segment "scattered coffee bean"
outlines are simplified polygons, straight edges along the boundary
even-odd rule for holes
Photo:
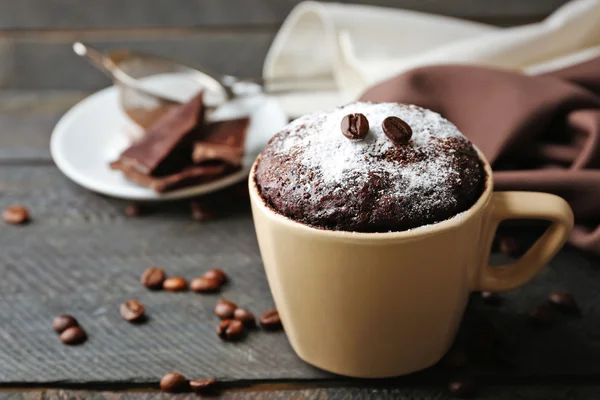
[[[238,340],[243,336],[244,332],[244,325],[239,321],[231,319],[226,319],[221,321],[217,328],[217,334],[221,339],[230,341],[234,341]]]
[[[128,300],[120,305],[120,313],[121,317],[127,321],[133,322],[141,320],[145,314],[145,307],[141,303],[136,300]]]
[[[456,347],[452,347],[444,357],[443,362],[446,367],[450,369],[460,369],[466,367],[468,363],[468,359],[467,355],[465,351]]]
[[[216,387],[217,381],[213,377],[208,379],[199,379],[191,380],[189,383],[191,390],[197,393],[209,393],[214,391]]]
[[[349,114],[344,117],[341,122],[341,130],[343,135],[349,139],[354,140],[361,140],[365,138],[368,133],[369,129],[369,123],[367,119],[363,114],[359,113]]]
[[[394,116],[391,116],[384,119],[382,123],[382,127],[385,134],[394,144],[399,145],[403,145],[408,144],[412,136],[412,129],[406,122],[399,118]]]
[[[481,297],[486,304],[494,305],[498,305],[502,303],[503,299],[501,295],[495,292],[484,291],[480,293]]]
[[[215,314],[221,319],[229,319],[233,318],[234,313],[238,306],[234,303],[226,300],[219,300],[216,304],[214,310]]]
[[[169,291],[183,291],[187,289],[187,282],[184,278],[176,276],[175,277],[171,277],[166,279],[163,283],[163,289]]]
[[[580,314],[579,308],[574,298],[570,293],[564,292],[553,292],[549,297],[550,303],[558,309],[568,314]]]
[[[227,276],[222,270],[218,269],[213,269],[206,271],[203,275],[203,277],[212,279],[216,279],[220,284],[224,284],[227,282],[228,278]]]
[[[267,330],[277,330],[282,328],[282,324],[277,309],[272,309],[262,314],[259,320],[260,325]]]
[[[239,321],[243,323],[246,327],[251,328],[256,326],[256,319],[254,315],[250,312],[249,311],[242,308],[237,308],[234,312],[233,317],[234,319]]]
[[[139,205],[135,204],[129,204],[125,209],[125,214],[130,217],[136,217],[141,215],[142,213],[141,207]]]
[[[61,314],[54,319],[52,325],[55,332],[60,333],[71,327],[79,326],[78,322],[73,316],[66,314]]]
[[[196,200],[192,200],[190,203],[192,218],[196,221],[204,221],[216,218],[215,217],[215,213],[213,209],[204,201]]]
[[[83,343],[87,339],[87,335],[85,331],[81,327],[77,326],[72,326],[63,331],[60,335],[60,340],[65,344],[70,345],[74,345]]]
[[[531,309],[529,313],[529,319],[531,323],[538,327],[546,327],[551,325],[554,321],[554,317],[553,313],[548,304],[543,303]]]
[[[29,221],[29,212],[27,208],[23,206],[17,205],[13,205],[4,210],[2,214],[3,220],[7,223],[16,225],[25,223]]]
[[[220,282],[214,279],[203,277],[199,277],[194,279],[190,283],[190,289],[195,292],[202,293],[213,293],[219,291],[221,286]]]
[[[156,290],[162,288],[164,282],[166,278],[165,272],[162,268],[158,267],[152,267],[145,270],[142,275],[140,279],[141,284],[147,288]]]
[[[162,392],[171,393],[177,393],[186,392],[189,390],[190,386],[186,378],[182,375],[178,373],[172,372],[166,374],[161,378],[160,383],[160,388]]]
[[[521,246],[515,238],[511,236],[506,236],[508,237],[503,237],[499,239],[499,250],[503,253],[508,255],[514,258],[521,256],[523,253]]]
[[[450,393],[459,398],[470,398],[475,395],[476,387],[474,381],[470,378],[464,378],[454,380],[449,382],[448,389]]]

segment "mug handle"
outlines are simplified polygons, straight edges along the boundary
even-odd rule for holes
[[[493,192],[491,217],[487,229],[487,233],[484,237],[489,238],[488,249],[489,249],[498,225],[505,219],[537,219],[551,221],[551,225],[545,232],[521,258],[512,263],[496,266],[484,265],[479,275],[478,283],[475,290],[496,292],[509,290],[523,285],[532,279],[539,271],[560,249],[564,244],[573,226],[573,213],[567,202],[562,198],[552,194],[536,192]]]

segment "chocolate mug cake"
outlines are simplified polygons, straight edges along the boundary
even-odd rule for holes
[[[383,378],[407,374],[433,365],[448,351],[454,339],[471,291],[501,292],[522,286],[534,277],[564,244],[573,225],[573,214],[565,200],[552,194],[531,192],[493,192],[493,177],[490,163],[452,124],[437,113],[414,106],[391,103],[354,103],[331,111],[315,113],[296,120],[273,138],[252,166],[248,184],[254,223],[261,255],[273,298],[290,344],[300,358],[315,366],[334,373],[363,378]],[[499,224],[508,219],[534,219],[550,221],[550,227],[521,258],[505,265],[490,267],[488,261],[494,235]]]
[[[416,106],[393,103],[370,103],[356,102],[330,111],[313,113],[295,120],[271,139],[257,161],[254,178],[258,191],[265,202],[275,211],[293,220],[310,226],[332,230],[367,232],[402,231],[446,220],[470,208],[479,199],[485,188],[486,176],[482,162],[473,146],[454,125],[437,113]]]

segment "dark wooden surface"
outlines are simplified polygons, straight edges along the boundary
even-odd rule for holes
[[[389,382],[353,381],[323,373],[301,362],[292,352],[283,333],[253,333],[241,344],[222,343],[213,332],[217,321],[211,310],[219,295],[202,296],[191,293],[150,293],[138,284],[139,275],[148,265],[162,265],[171,273],[191,278],[212,267],[220,267],[231,273],[232,281],[222,295],[259,313],[272,305],[256,244],[250,214],[243,205],[219,219],[205,223],[191,221],[186,203],[174,203],[140,219],[123,216],[124,203],[88,192],[67,180],[52,164],[47,150],[51,128],[61,113],[85,94],[81,92],[9,92],[0,94],[0,206],[21,202],[31,209],[33,223],[20,227],[0,225],[0,300],[0,382],[5,389],[0,396],[54,398],[87,398],[86,392],[59,391],[43,387],[78,389],[101,388],[110,392],[93,394],[99,398],[161,398],[157,393],[114,393],[112,389],[153,389],[162,374],[175,369],[191,377],[215,376],[225,383],[227,398],[282,398],[292,393],[298,398],[444,398],[448,373],[440,367]],[[598,282],[600,271],[597,257],[566,248],[530,286],[507,294],[507,300],[501,308],[501,330],[508,341],[513,368],[477,367],[468,372],[483,382],[486,398],[595,398],[598,387],[586,387],[600,379],[600,339]],[[525,313],[555,289],[574,292],[582,308],[583,318],[560,318],[555,327],[545,330],[531,328]],[[75,314],[90,334],[90,339],[81,347],[64,347],[50,328],[52,318],[61,311]],[[145,325],[133,326],[120,319],[117,305],[130,298],[137,298],[146,304],[150,320]],[[475,298],[467,316],[486,308]],[[277,382],[296,382],[294,388],[270,386]],[[15,392],[16,386],[34,391]]]
[[[111,0],[93,1],[71,0],[0,0],[0,89],[96,89],[108,84],[107,78],[82,60],[78,60],[71,50],[72,42],[78,40],[86,41],[104,50],[128,48],[160,54],[225,73],[249,77],[260,75],[265,54],[280,24],[288,13],[301,0],[179,0],[175,1],[153,0]],[[368,0],[356,1],[344,0],[350,2],[403,8],[471,19],[505,26],[526,23],[540,20],[567,0],[426,0]]]
[[[252,333],[246,342],[235,345],[220,342],[215,335],[211,308],[218,297],[191,294],[148,293],[137,284],[138,275],[147,265],[162,264],[172,273],[192,277],[211,267],[220,266],[232,274],[233,282],[222,294],[258,313],[272,305],[256,246],[250,215],[244,206],[216,221],[201,224],[190,220],[186,203],[175,203],[144,218],[133,219],[123,216],[124,203],[87,192],[68,181],[53,165],[47,148],[51,130],[63,112],[93,89],[109,84],[106,78],[70,53],[73,40],[85,40],[104,49],[127,47],[160,53],[225,72],[246,76],[259,75],[264,55],[281,21],[298,0],[206,0],[165,2],[154,0],[84,2],[76,0],[0,0],[0,97],[0,207],[19,202],[31,208],[33,223],[23,227],[0,226],[0,399],[164,399],[174,397],[156,392],[156,382],[165,371],[179,370],[190,376],[216,376],[223,381],[222,399],[446,399],[447,371],[438,368],[395,380],[361,381],[332,376],[301,363],[292,352],[283,334]],[[501,329],[514,364],[511,368],[477,367],[469,371],[481,384],[480,397],[488,399],[600,399],[599,258],[567,248],[529,287],[507,294],[507,301],[500,308]],[[364,0],[360,3],[402,7],[504,25],[538,21],[565,0],[510,0],[506,1],[444,0]],[[582,306],[583,318],[562,318],[549,330],[535,330],[527,322],[526,311],[556,289],[573,291]],[[91,336],[89,342],[78,348],[63,347],[49,327],[54,314],[65,311],[75,313]],[[146,303],[150,319],[146,325],[132,326],[119,319],[117,304],[134,296]],[[475,298],[468,312],[465,327],[472,316],[486,308]],[[180,395],[173,398],[198,398],[191,395]]]
[[[0,29],[86,29],[147,27],[206,27],[243,25],[250,26],[278,25],[300,0],[175,0],[166,2],[161,0],[106,0],[94,2],[83,2],[76,0],[0,0]],[[451,0],[337,0],[338,3],[350,3],[402,8],[463,18],[481,19],[496,18],[538,18],[549,13],[567,0]]]
[[[280,388],[277,384],[241,390],[229,390],[217,398],[227,400],[316,400],[320,399],[335,400],[365,400],[369,399],[386,400],[445,400],[455,398],[442,392],[438,389],[417,388],[380,388],[346,387],[326,388],[286,387]],[[102,400],[186,400],[199,399],[198,395],[190,394],[172,395],[155,392],[116,392],[100,391],[96,392],[69,390],[61,390],[52,389],[33,392],[0,392],[0,400],[72,400],[79,399]],[[565,399],[574,400],[596,399],[600,397],[600,386],[588,386],[576,387],[561,385],[549,386],[512,387],[492,387],[480,393],[479,398],[490,400],[561,400]]]
[[[454,399],[449,395],[445,394],[438,389],[416,388],[374,388],[352,387],[323,388],[287,387],[280,388],[275,385],[239,390],[230,390],[218,397],[224,400],[316,400],[320,399],[335,400],[365,400],[369,399],[386,400],[439,400]],[[72,400],[79,399],[102,400],[194,400],[200,398],[196,395],[190,394],[172,395],[155,392],[114,392],[100,391],[96,392],[69,390],[59,390],[52,389],[33,392],[0,392],[0,400]],[[574,400],[584,400],[600,398],[600,386],[575,387],[562,385],[519,387],[491,387],[480,394],[479,398],[490,400],[561,400],[565,399]]]

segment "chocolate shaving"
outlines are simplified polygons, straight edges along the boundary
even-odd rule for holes
[[[194,144],[192,159],[197,164],[209,161],[223,161],[232,166],[240,166],[244,155],[244,147],[247,129],[250,121],[248,117],[242,118],[215,122],[208,125],[202,134],[201,139]]]
[[[231,168],[224,164],[216,164],[197,166],[189,166],[178,172],[160,177],[155,177],[141,173],[137,170],[119,160],[110,164],[112,169],[121,170],[130,181],[149,188],[159,193],[161,193],[184,187],[212,181],[228,172],[231,172]]]
[[[191,162],[190,158],[194,138],[199,136],[204,120],[203,92],[201,92],[190,101],[167,112],[148,129],[142,139],[125,150],[120,156],[117,162],[121,169],[125,168],[129,171],[135,171],[140,174],[156,176],[169,175],[183,168]]]

